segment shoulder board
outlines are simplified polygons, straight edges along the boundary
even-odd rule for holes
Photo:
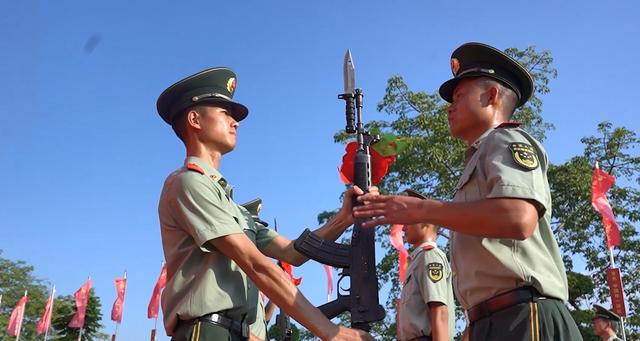
[[[504,122],[497,126],[495,129],[502,128],[513,128],[518,127],[523,124],[519,122],[507,121],[508,122]]]
[[[197,172],[203,175],[205,174],[205,172],[203,168],[198,165],[194,163],[187,163],[186,168],[189,170]]]
[[[436,248],[432,245],[426,245],[421,248],[426,251]]]

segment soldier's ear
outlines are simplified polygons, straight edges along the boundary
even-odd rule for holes
[[[489,87],[488,87],[487,91],[488,95],[488,104],[493,105],[497,104],[500,94],[500,90],[497,86],[493,85]]]
[[[186,114],[186,121],[188,126],[199,129],[201,128],[200,118],[200,113],[195,108],[191,110],[189,110]]]

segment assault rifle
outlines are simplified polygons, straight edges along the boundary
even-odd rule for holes
[[[340,244],[322,239],[308,229],[294,242],[295,249],[310,258],[322,263],[341,269],[338,281],[337,299],[318,307],[329,320],[348,310],[351,316],[351,327],[369,332],[371,322],[380,321],[385,317],[385,309],[379,304],[378,291],[378,283],[376,273],[374,228],[362,228],[363,219],[355,219],[350,245]],[[369,148],[371,144],[377,142],[378,137],[370,135],[364,128],[362,121],[363,93],[362,89],[355,88],[355,71],[350,50],[346,51],[343,68],[344,76],[344,93],[337,98],[345,100],[346,122],[345,132],[356,135],[357,149],[355,158],[354,183],[366,193],[371,185],[371,170]],[[340,282],[346,277],[350,277],[350,286],[346,294],[340,292]],[[353,206],[361,205],[353,198]]]

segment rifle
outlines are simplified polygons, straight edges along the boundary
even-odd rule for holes
[[[351,327],[365,331],[370,331],[370,323],[384,319],[386,310],[379,304],[378,291],[378,283],[376,273],[374,228],[362,228],[363,219],[355,219],[350,245],[340,244],[322,239],[307,228],[295,242],[294,246],[297,251],[316,261],[341,269],[338,281],[337,299],[318,307],[327,318],[331,319],[348,310],[351,315]],[[337,98],[345,100],[346,124],[346,133],[355,134],[358,146],[355,159],[354,184],[367,193],[371,183],[371,171],[369,147],[380,138],[371,135],[365,130],[362,122],[363,92],[361,88],[355,88],[355,71],[350,50],[346,51],[343,68],[344,76],[344,93]],[[350,287],[346,294],[340,293],[340,282],[346,277],[350,277]],[[354,197],[352,202],[355,207],[360,205]]]

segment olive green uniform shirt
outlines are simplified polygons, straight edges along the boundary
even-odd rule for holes
[[[568,297],[568,289],[565,269],[558,246],[550,226],[551,208],[551,197],[547,177],[548,159],[542,145],[521,129],[517,128],[497,128],[488,130],[468,149],[466,165],[457,186],[454,201],[459,202],[469,202],[491,198],[510,198],[527,199],[537,204],[539,219],[532,236],[525,240],[503,239],[478,237],[452,231],[451,248],[451,256],[456,296],[463,307],[467,309],[498,294],[523,286],[534,286],[541,294],[566,301]],[[526,165],[532,166],[537,159],[537,167],[529,170]]]
[[[219,172],[201,159],[194,157],[188,157],[183,167],[170,174],[164,184],[159,204],[159,214],[163,247],[167,266],[167,283],[162,295],[162,304],[166,333],[171,336],[179,319],[186,320],[193,319],[211,313],[224,313],[227,317],[250,324],[255,321],[258,298],[258,289],[237,264],[216,249],[210,241],[227,235],[243,233],[261,249],[275,238],[276,232],[256,225],[251,216],[245,209],[234,202],[231,197],[231,188]],[[197,165],[204,173],[185,167],[191,163]]]
[[[400,341],[405,341],[422,336],[428,336],[432,333],[430,302],[437,302],[447,305],[448,311],[449,337],[453,340],[455,317],[455,306],[452,288],[452,272],[445,254],[438,248],[436,242],[425,242],[411,252],[407,275],[401,294],[400,309],[398,319],[398,333]]]
[[[256,318],[255,322],[250,325],[250,332],[254,335],[263,340],[267,340],[267,323],[265,320],[265,307],[263,295],[261,292],[258,296],[257,308],[256,313]]]

